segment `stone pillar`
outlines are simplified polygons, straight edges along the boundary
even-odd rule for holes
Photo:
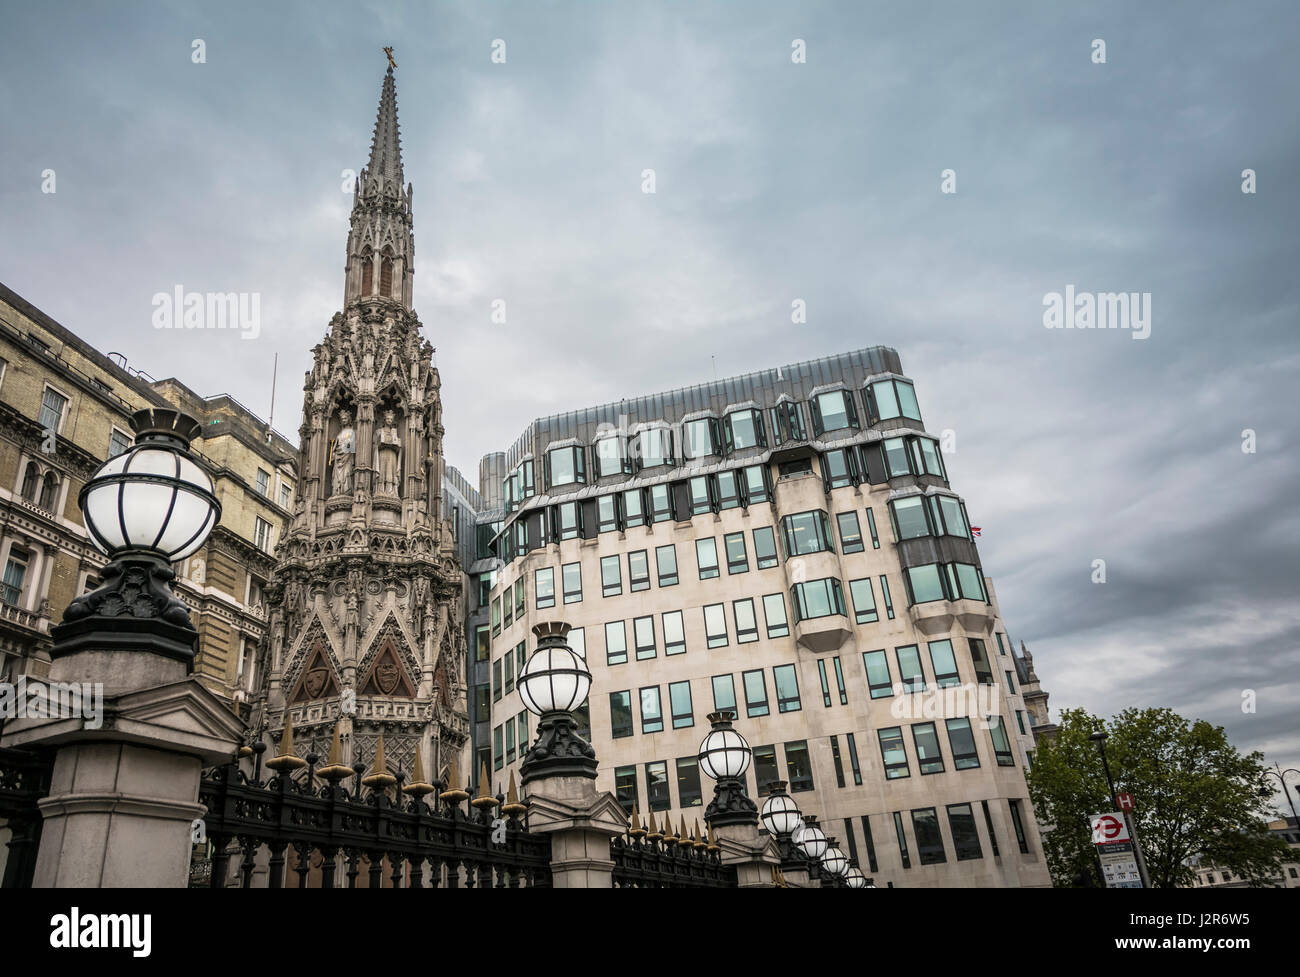
[[[739,823],[733,822],[715,825],[714,830],[717,843],[721,849],[720,857],[723,864],[736,866],[738,888],[774,888],[774,869],[779,869],[781,860],[775,841],[765,832],[760,834],[757,823]]]
[[[237,749],[244,727],[240,719],[198,681],[187,676],[187,663],[147,651],[87,649],[53,660],[49,681],[102,686],[102,706],[83,709],[83,715],[13,721],[4,730],[3,746],[41,747],[55,751],[50,792],[39,804],[44,821],[33,883],[37,887],[185,887],[188,883],[193,822],[205,812],[197,797],[202,767],[227,760]]]
[[[627,829],[626,815],[611,792],[597,792],[593,778],[578,776],[541,776],[529,781],[528,806],[528,828],[531,833],[549,834],[551,838],[551,874],[553,888],[613,888],[613,862],[610,852],[610,841]]]

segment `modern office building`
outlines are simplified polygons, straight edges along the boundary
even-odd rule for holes
[[[694,824],[711,796],[695,758],[713,711],[731,709],[755,752],[748,787],[756,798],[770,781],[784,780],[803,811],[814,814],[879,885],[1050,885],[1025,781],[1034,721],[1024,697],[1025,662],[1017,660],[979,557],[964,503],[950,485],[939,440],[926,431],[918,398],[893,349],[876,347],[537,419],[506,452],[502,518],[493,543],[501,565],[487,582],[489,614],[471,644],[490,647],[491,770],[499,783],[518,765],[529,741],[529,718],[514,686],[537,622],[564,621],[594,674],[586,721],[600,764],[599,786],[615,792],[625,807]],[[481,705],[490,691],[478,685],[471,691]]]

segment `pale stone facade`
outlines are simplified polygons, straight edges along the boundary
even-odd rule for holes
[[[1034,745],[1014,655],[993,594],[911,603],[903,572],[930,559],[979,565],[973,542],[967,537],[898,541],[891,526],[890,501],[919,493],[950,495],[945,475],[878,477],[875,472],[835,487],[835,450],[870,450],[888,438],[923,434],[919,421],[884,420],[803,437],[773,434],[771,409],[841,388],[856,396],[874,379],[902,377],[893,350],[875,349],[535,421],[506,457],[534,493],[518,492],[496,543],[504,561],[491,588],[491,767],[494,784],[503,784],[521,761],[532,724],[513,686],[532,625],[549,620],[569,623],[593,673],[589,720],[602,789],[616,792],[645,819],[652,792],[658,817],[693,825],[712,795],[712,781],[697,777],[693,761],[716,706],[714,678],[735,695],[736,727],[757,751],[747,780],[752,797],[770,779],[791,781],[793,799],[822,825],[880,886],[1045,886],[1050,884],[1023,772]],[[683,437],[683,422],[709,415],[728,425],[728,415],[757,409],[770,426],[766,445],[728,451],[721,443],[689,460],[678,450],[668,464],[599,477],[596,441],[617,425],[625,444],[661,420]],[[964,750],[959,770],[945,721],[962,713],[901,691],[897,648],[917,647],[926,686],[933,693],[937,666],[926,651],[930,642],[951,642],[978,766]],[[712,505],[692,516],[691,480],[759,468],[766,485],[747,505]],[[647,513],[655,506],[655,486],[669,486],[672,510],[648,525],[610,527],[597,500],[635,489]],[[784,517],[824,511],[831,546],[794,556],[785,547]],[[795,620],[795,588],[826,579],[841,581],[845,611]],[[879,732],[900,731],[907,769],[886,778]],[[569,478],[568,446],[584,451],[584,481],[550,486],[545,472],[557,464]],[[912,728],[933,721],[941,759],[928,750],[924,772]],[[756,532],[771,528],[780,551],[760,570]],[[771,629],[763,597],[779,595],[789,627]],[[869,579],[873,609],[860,617],[849,586]],[[871,692],[865,653],[879,669],[881,650],[888,668],[887,687]],[[657,553],[674,546],[677,582],[661,582]],[[696,542],[712,538],[717,570],[700,571]],[[762,702],[748,703],[744,673],[762,673]],[[610,695],[627,692],[632,716],[615,717]],[[728,537],[744,541],[744,566],[729,559]],[[680,611],[685,650],[667,651]],[[1000,715],[1005,743],[983,724],[986,715]],[[982,670],[977,674],[971,638],[983,643]],[[538,570],[552,595],[538,601]],[[606,587],[608,571],[618,565],[618,585]],[[789,665],[797,680],[797,701],[792,701]],[[962,825],[960,853],[952,834]],[[644,565],[649,576],[631,588]]]

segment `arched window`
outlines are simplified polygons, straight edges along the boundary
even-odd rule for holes
[[[364,296],[371,294],[373,283],[373,256],[368,248],[361,256],[362,264],[362,281],[360,293]]]
[[[59,484],[57,476],[52,472],[47,472],[42,482],[39,504],[44,509],[52,511],[55,505]]]
[[[34,503],[36,500],[36,494],[39,482],[39,469],[35,462],[29,462],[25,472],[21,490],[21,494],[24,499]]]
[[[393,259],[390,252],[386,250],[383,257],[381,267],[380,292],[383,296],[392,298]]]

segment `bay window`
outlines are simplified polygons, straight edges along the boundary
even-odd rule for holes
[[[787,559],[798,556],[833,550],[827,514],[821,510],[814,510],[783,517],[782,527]]]
[[[593,447],[596,478],[631,474],[631,464],[626,454],[621,437],[617,435],[597,439]]]
[[[584,452],[580,446],[567,446],[550,449],[546,454],[547,468],[547,483],[550,488],[585,482],[585,473]]]
[[[666,428],[653,428],[644,430],[633,436],[629,448],[638,463],[637,470],[673,464],[672,441],[671,431]]]
[[[727,414],[723,425],[727,452],[757,447],[766,447],[767,443],[763,425],[762,413],[757,410],[747,409]]]
[[[904,380],[887,379],[870,383],[866,389],[866,400],[869,424],[874,424],[882,420],[902,417],[920,421],[920,414],[912,382]]]
[[[796,622],[834,615],[846,616],[842,586],[838,578],[823,578],[818,580],[796,584],[791,590]]]
[[[686,422],[682,425],[683,453],[686,459],[696,459],[720,454],[716,420],[712,418],[702,418]]]
[[[857,411],[852,393],[846,390],[835,390],[818,395],[810,401],[814,434],[820,436],[828,432],[850,428],[860,427]]]

